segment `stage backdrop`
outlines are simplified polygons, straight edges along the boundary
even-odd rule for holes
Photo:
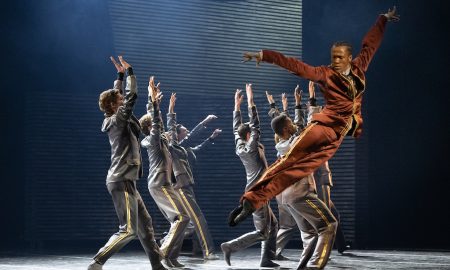
[[[118,227],[113,205],[105,185],[105,178],[110,162],[110,149],[106,135],[100,132],[103,116],[98,107],[98,93],[112,86],[116,70],[106,62],[108,54],[123,55],[133,66],[138,79],[139,97],[134,113],[139,117],[145,113],[148,77],[153,74],[160,83],[164,96],[162,111],[165,116],[171,91],[177,93],[176,111],[180,122],[190,129],[210,113],[218,116],[200,136],[198,142],[210,135],[214,128],[220,128],[224,131],[209,148],[198,154],[198,161],[194,169],[196,197],[206,217],[216,245],[253,229],[251,218],[237,228],[229,228],[226,223],[228,212],[236,206],[245,186],[245,173],[239,158],[235,155],[232,128],[233,99],[236,88],[245,89],[245,82],[253,83],[255,98],[262,124],[262,142],[265,146],[267,159],[272,163],[275,159],[273,133],[270,128],[265,90],[271,91],[281,107],[280,94],[286,91],[292,110],[294,102],[292,93],[297,83],[304,88],[303,102],[307,101],[307,82],[279,68],[266,64],[257,68],[254,63],[241,64],[241,56],[243,51],[257,51],[262,48],[273,49],[298,58],[302,58],[302,2],[286,0],[215,1],[205,0],[179,1],[116,1],[110,0],[106,6],[109,22],[100,22],[100,18],[85,18],[91,27],[76,29],[76,19],[71,24],[71,31],[96,31],[88,36],[95,40],[95,36],[110,38],[97,41],[107,44],[105,50],[97,54],[91,50],[88,55],[97,64],[77,66],[77,57],[69,59],[67,71],[55,70],[51,80],[68,82],[68,89],[49,88],[44,91],[31,91],[26,98],[25,126],[33,133],[25,136],[26,164],[25,202],[26,224],[24,239],[33,243],[43,243],[47,241],[70,241],[77,244],[89,240],[103,243]],[[343,145],[330,163],[335,183],[332,198],[341,213],[345,232],[350,241],[355,238],[356,218],[356,189],[355,140],[345,139]],[[138,187],[153,218],[155,229],[158,235],[168,230],[169,224],[162,216],[149,195],[146,184],[148,164],[147,155],[143,149],[144,176],[139,182]],[[89,49],[90,39],[73,41]],[[245,101],[242,106],[245,122],[247,110]],[[90,74],[89,78],[79,76],[78,72]],[[73,75],[65,78],[59,75],[69,73]],[[276,203],[271,204],[276,211]],[[98,48],[96,43],[91,48]]]

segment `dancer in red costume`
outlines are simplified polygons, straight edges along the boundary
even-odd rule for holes
[[[270,166],[253,187],[245,192],[241,199],[241,205],[230,213],[229,220],[230,226],[234,226],[249,216],[252,212],[261,207],[269,200],[297,181],[312,173],[322,164],[333,156],[346,135],[356,137],[360,136],[362,129],[361,102],[366,83],[365,74],[370,62],[381,43],[387,21],[399,21],[395,6],[384,14],[381,14],[363,39],[361,52],[353,59],[352,54],[352,46],[345,42],[336,42],[331,48],[331,65],[314,67],[294,58],[287,57],[277,51],[263,50],[257,53],[244,53],[244,63],[255,58],[257,65],[262,61],[277,65],[300,77],[316,82],[320,87],[326,101],[326,105],[322,112],[313,115],[312,123],[307,126],[296,143],[286,155]]]

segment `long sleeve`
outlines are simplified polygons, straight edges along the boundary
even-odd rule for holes
[[[236,141],[240,138],[238,133],[237,130],[242,123],[242,120],[241,111],[234,111],[233,114],[233,132],[235,137],[235,141]]]
[[[203,121],[199,123],[187,134],[187,136],[179,143],[182,144],[185,146],[192,146],[192,138],[199,135],[206,127],[204,126]]]
[[[126,88],[126,92],[124,100],[124,105],[120,106],[117,112],[117,123],[122,125],[126,123],[131,116],[133,112],[134,107],[137,97],[137,86],[136,79],[135,75],[131,75],[127,77]]]
[[[146,107],[147,113],[151,114],[152,116],[153,112],[153,106],[150,94],[148,97],[148,101]]]
[[[276,107],[276,103],[272,103],[271,105],[270,103],[270,109],[268,113],[268,114],[272,119],[280,115],[280,112],[277,106]]]
[[[194,147],[191,147],[191,150],[196,153],[197,153],[208,148],[209,145],[213,144],[213,142],[214,140],[209,137],[202,142]]]
[[[159,106],[157,102],[153,102],[152,107],[153,107],[152,112],[153,112],[152,117],[152,127],[150,131],[150,135],[145,137],[141,142],[141,146],[147,148],[152,145],[157,145],[161,143],[161,135],[163,131],[162,127],[161,129],[162,124],[162,120],[160,115]]]
[[[275,51],[267,50],[262,50],[262,61],[269,63],[275,64],[289,71],[294,74],[306,79],[316,82],[320,82],[324,83],[326,80],[326,73],[325,71],[326,67],[322,66],[318,67],[314,67],[307,64],[302,61],[297,59],[293,57],[287,57],[280,53]]]
[[[114,89],[118,90],[122,95],[123,93],[123,83],[124,73],[122,72],[118,72],[117,75],[117,79],[114,81],[113,88]]]
[[[304,129],[306,125],[305,124],[305,116],[304,109],[300,106],[296,106],[295,110],[294,123],[297,127],[298,131],[300,132]]]
[[[245,151],[245,141],[241,139],[238,133],[238,129],[241,124],[242,124],[242,120],[241,111],[234,111],[233,114],[233,131],[235,139],[236,153],[238,156],[241,151]]]
[[[315,106],[311,105],[307,106],[307,108],[308,113],[307,116],[307,123],[310,123],[312,120],[313,115],[320,112],[322,109],[322,107],[320,106]]]
[[[362,48],[360,52],[357,57],[353,60],[353,64],[357,66],[364,71],[366,71],[376,51],[379,47],[382,41],[383,36],[387,20],[387,19],[384,15],[380,15],[375,23],[368,32],[363,39],[362,44]]]
[[[171,144],[176,145],[178,144],[178,135],[176,129],[177,122],[176,117],[176,113],[168,113],[167,116],[167,128],[170,134],[170,140]]]
[[[251,132],[249,141],[247,143],[248,146],[250,151],[256,151],[258,147],[258,144],[260,140],[260,125],[259,116],[255,105],[248,109],[250,110],[248,112],[249,114],[250,122],[249,124]]]

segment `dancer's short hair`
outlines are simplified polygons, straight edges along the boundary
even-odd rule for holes
[[[177,124],[176,126],[176,130],[177,134],[180,134],[182,125],[181,124]]]
[[[286,114],[280,114],[280,115],[272,119],[271,124],[271,126],[273,130],[278,136],[282,136],[283,134],[283,128],[285,127],[288,120],[288,118]]]
[[[139,119],[139,121],[141,128],[142,132],[147,136],[150,135],[150,131],[152,124],[152,118],[150,114],[148,113],[144,115]]]
[[[115,112],[112,107],[111,104],[113,104],[118,101],[117,100],[118,94],[121,92],[117,89],[111,89],[104,91],[100,94],[99,99],[99,107],[102,112],[104,112],[106,117],[108,117],[114,114]]]
[[[243,123],[242,125],[241,123],[237,129],[238,134],[241,139],[246,141],[247,139],[247,134],[251,132],[251,130],[249,124],[250,123]]]
[[[349,52],[350,55],[352,55],[353,48],[352,47],[351,43],[350,43],[346,41],[338,41],[333,43],[332,48],[335,47],[342,47],[340,46],[346,47],[348,52]]]

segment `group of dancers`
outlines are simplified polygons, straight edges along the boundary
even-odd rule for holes
[[[240,106],[244,98],[240,90],[236,90],[233,117],[233,127],[237,154],[245,167],[247,184],[239,206],[230,213],[228,220],[229,226],[235,226],[252,214],[256,230],[220,245],[226,262],[230,265],[230,254],[261,241],[261,267],[279,267],[273,260],[283,259],[282,251],[295,225],[299,228],[303,244],[303,249],[297,269],[323,269],[327,263],[335,239],[338,226],[338,215],[330,198],[331,176],[327,162],[334,154],[346,135],[358,137],[362,130],[361,102],[365,86],[365,73],[374,54],[381,42],[386,22],[399,20],[395,7],[380,15],[363,40],[361,52],[353,59],[351,45],[346,42],[336,42],[331,49],[331,65],[314,67],[297,59],[287,57],[278,52],[266,50],[255,53],[244,53],[244,61],[256,60],[257,66],[261,61],[275,64],[301,77],[311,81],[309,87],[310,97],[307,122],[301,102],[301,93],[297,87],[294,93],[296,103],[294,121],[289,115],[286,95],[282,96],[283,112],[278,111],[272,95],[266,93],[270,106],[271,126],[274,132],[278,159],[274,164],[268,166],[260,139],[259,118],[253,99],[252,84],[245,85],[250,122],[242,123]],[[164,127],[160,107],[162,92],[152,76],[149,80],[147,114],[138,119],[134,116],[133,111],[137,96],[137,85],[132,66],[119,55],[119,62],[110,57],[117,70],[117,78],[112,89],[101,92],[98,105],[105,115],[102,131],[107,133],[111,147],[111,164],[106,178],[107,188],[112,198],[119,221],[119,229],[98,252],[89,266],[88,270],[102,269],[103,264],[131,240],[138,237],[150,261],[152,268],[158,270],[184,266],[178,260],[184,238],[195,231],[206,260],[219,259],[214,252],[214,244],[205,219],[195,199],[193,188],[193,178],[190,160],[195,159],[195,152],[218,135],[221,130],[215,130],[212,135],[197,147],[188,147],[185,143],[194,132],[202,128],[216,116],[209,116],[190,132],[177,121],[175,110],[176,94],[171,94],[167,118],[167,131]],[[142,168],[141,147],[147,150],[149,162],[148,189],[157,206],[170,223],[170,229],[160,243],[156,242],[151,218],[136,187],[136,182],[143,174]],[[315,105],[314,84],[318,85],[323,94],[326,105],[323,109]],[[278,222],[269,205],[269,200],[276,196],[280,214]],[[321,192],[317,195],[314,172],[320,182]],[[125,94],[122,90],[125,73],[127,73]],[[139,143],[141,132],[145,137]]]

